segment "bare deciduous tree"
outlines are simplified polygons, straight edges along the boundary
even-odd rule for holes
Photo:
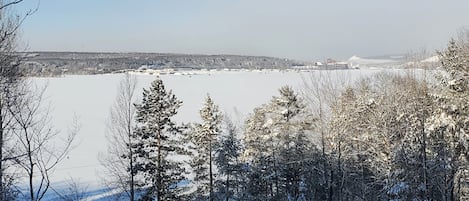
[[[17,92],[16,87],[17,83],[21,82],[23,75],[19,67],[21,56],[16,51],[17,47],[18,29],[21,24],[27,17],[35,12],[37,8],[28,11],[20,15],[15,14],[11,8],[24,0],[1,0],[0,3],[0,200],[7,200],[11,199],[11,186],[14,179],[11,174],[10,168],[12,163],[10,162],[16,158],[17,153],[14,153],[9,145],[14,144],[9,142],[12,136],[11,127],[14,122],[8,108],[10,107],[12,101],[15,101],[16,93]]]
[[[117,96],[115,102],[110,111],[110,119],[107,126],[109,131],[108,138],[108,154],[100,158],[100,162],[106,169],[106,174],[110,179],[104,179],[110,187],[116,187],[127,193],[131,201],[135,201],[135,190],[136,186],[134,165],[134,155],[133,150],[130,145],[133,144],[132,139],[132,135],[134,127],[135,117],[135,108],[133,104],[135,101],[136,78],[128,74],[127,73],[120,83]]]
[[[26,82],[21,87],[21,95],[11,105],[10,110],[13,115],[15,123],[13,131],[18,141],[15,152],[22,154],[14,160],[27,175],[28,187],[28,193],[25,197],[30,200],[34,201],[41,200],[49,189],[51,184],[50,177],[55,168],[66,156],[70,152],[72,143],[79,129],[76,119],[69,129],[68,134],[65,138],[61,138],[60,133],[52,127],[51,123],[50,108],[43,104],[44,94],[46,87],[38,87]]]
[[[328,167],[332,166],[328,162],[327,158],[331,148],[328,144],[327,140],[330,129],[329,127],[329,123],[331,116],[331,104],[335,102],[340,95],[339,93],[351,82],[350,77],[342,72],[332,71],[319,71],[313,73],[308,76],[303,77],[303,91],[302,91],[306,101],[307,101],[316,115],[317,121],[317,130],[319,133],[320,138],[318,144],[321,149],[321,153],[322,167],[320,167],[322,171],[322,176],[320,179],[319,185],[324,187],[324,194],[322,199],[331,201],[333,192],[332,186],[332,181],[333,169]]]

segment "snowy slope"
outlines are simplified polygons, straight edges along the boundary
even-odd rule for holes
[[[350,67],[357,68],[375,68],[384,67],[397,66],[402,62],[396,59],[372,59],[359,57],[355,55],[351,57],[346,61],[348,63]]]

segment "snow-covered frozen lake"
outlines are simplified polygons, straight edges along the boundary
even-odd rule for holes
[[[47,99],[52,105],[52,114],[54,126],[65,134],[67,127],[72,121],[74,115],[78,116],[81,129],[75,140],[76,147],[57,168],[52,177],[53,183],[71,179],[88,184],[88,188],[98,188],[101,184],[102,169],[98,160],[98,155],[106,153],[106,122],[108,118],[110,108],[114,101],[120,80],[123,78],[124,74],[108,74],[104,75],[78,75],[55,78],[33,78],[35,82],[41,84],[48,83]],[[358,78],[382,71],[378,69],[370,69],[366,70],[350,70],[298,72],[217,72],[195,75],[166,75],[160,76],[163,80],[167,89],[171,89],[178,98],[184,102],[176,118],[177,122],[191,122],[199,120],[198,112],[203,103],[205,97],[208,92],[222,110],[227,113],[235,119],[241,120],[257,106],[269,101],[273,95],[277,95],[277,89],[284,85],[289,85],[298,91],[302,89],[304,78],[316,78],[320,76],[329,76],[340,81],[346,80],[350,82]],[[142,88],[147,88],[156,77],[155,75],[138,74],[137,78],[138,82],[138,96],[141,96]]]

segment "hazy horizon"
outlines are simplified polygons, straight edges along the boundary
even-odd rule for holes
[[[469,13],[465,11],[469,2],[459,1],[444,2],[435,0],[423,2],[406,1],[378,2],[370,0],[346,1],[330,1],[326,2],[301,0],[289,1],[265,0],[249,1],[245,0],[233,1],[206,0],[194,1],[139,1],[141,2],[103,0],[99,1],[81,0],[64,1],[54,0],[42,0],[36,13],[26,19],[22,25],[21,40],[27,51],[118,52],[136,52],[190,54],[268,56],[309,61],[329,58],[346,59],[355,54],[362,57],[371,56],[401,54],[423,50],[430,52],[443,48],[449,39],[457,34],[458,30],[468,25]],[[25,0],[17,9],[20,13],[36,7],[38,0]]]

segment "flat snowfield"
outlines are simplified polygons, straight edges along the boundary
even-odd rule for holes
[[[66,136],[67,128],[71,123],[74,115],[78,117],[81,128],[74,142],[75,147],[62,163],[58,165],[52,177],[52,182],[57,184],[63,181],[72,179],[76,182],[87,184],[88,190],[100,187],[103,174],[102,168],[98,159],[99,155],[106,154],[107,146],[107,130],[106,125],[108,121],[110,108],[115,100],[119,83],[124,74],[106,74],[104,75],[78,75],[55,78],[32,78],[39,85],[48,84],[45,102],[50,104],[52,109],[51,115],[54,127],[61,131],[60,136]],[[299,94],[303,90],[304,82],[313,79],[326,76],[337,82],[346,83],[351,83],[361,77],[384,71],[378,69],[370,70],[349,70],[298,72],[217,72],[194,75],[160,75],[167,89],[171,89],[178,98],[184,102],[175,119],[178,123],[199,121],[199,110],[202,106],[207,93],[211,95],[216,104],[236,121],[244,121],[245,117],[256,107],[268,102],[272,97],[278,94],[277,89],[284,85],[291,85]],[[148,88],[156,75],[136,74],[138,82],[137,87],[137,99],[142,96],[142,88]],[[395,72],[400,70],[386,70]]]

